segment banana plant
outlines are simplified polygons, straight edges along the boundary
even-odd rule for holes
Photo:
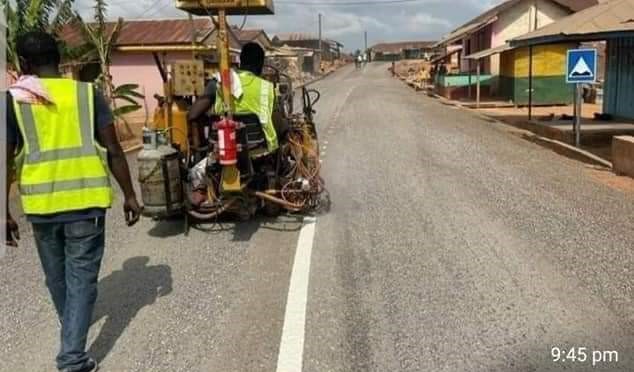
[[[113,109],[116,109],[114,97],[114,89],[110,72],[110,67],[113,50],[123,26],[123,19],[119,18],[115,24],[111,27],[106,22],[107,6],[104,0],[95,0],[94,12],[94,23],[87,23],[82,20],[80,16],[76,13],[75,17],[80,27],[85,40],[89,44],[93,47],[97,55],[101,69],[101,74],[98,81],[106,96],[113,105]]]
[[[93,23],[85,23],[78,14],[74,15],[81,28],[86,44],[90,45],[97,56],[100,67],[101,73],[97,80],[97,82],[110,104],[114,115],[118,122],[127,125],[129,130],[129,126],[126,119],[126,115],[143,108],[136,99],[145,99],[144,95],[138,92],[139,85],[135,84],[124,84],[117,87],[114,86],[110,72],[110,67],[112,59],[112,54],[123,26],[124,22],[121,17],[114,23],[106,23],[107,11],[107,3],[103,0],[95,0]],[[119,106],[120,101],[124,102],[123,106]]]

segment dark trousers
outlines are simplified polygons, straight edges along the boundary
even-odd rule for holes
[[[98,277],[105,244],[105,218],[101,217],[68,223],[33,224],[34,234],[41,262],[46,278],[46,284],[49,290],[61,324],[61,348],[57,358],[57,367],[61,370],[73,371],[82,369],[88,360],[86,349],[87,336],[97,296]]]

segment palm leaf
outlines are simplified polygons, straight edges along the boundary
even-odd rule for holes
[[[116,100],[123,100],[131,104],[132,105],[138,105],[138,102],[133,98],[128,96],[122,95],[116,95],[116,94],[112,97]]]
[[[140,110],[143,106],[136,104],[134,105],[129,105],[118,107],[112,111],[115,117],[120,117],[127,114]]]
[[[115,94],[124,93],[137,90],[139,88],[139,84],[134,84],[131,83],[127,84],[123,84],[116,87],[114,91]]]
[[[105,52],[104,52],[107,57],[107,61],[110,62],[110,58],[112,53],[112,50],[116,44],[124,24],[123,18],[118,18],[117,23],[115,24],[106,41],[104,42]]]
[[[94,8],[95,12],[94,15],[94,20],[96,24],[99,28],[100,34],[105,34],[106,31],[105,28],[107,13],[107,6],[104,0],[95,0],[95,4]]]
[[[19,61],[16,50],[16,36],[19,32],[18,16],[15,9],[13,8],[8,0],[0,0],[6,19],[6,55],[8,66],[13,69],[19,72]]]
[[[130,96],[142,99],[146,97],[142,94],[136,91],[139,87],[139,85],[137,84],[125,84],[115,88],[113,92],[114,95],[125,96]]]
[[[25,27],[29,30],[38,30],[45,29],[48,24],[48,11],[50,11],[49,6],[45,0],[31,0],[28,5],[25,11],[25,19],[24,17]]]

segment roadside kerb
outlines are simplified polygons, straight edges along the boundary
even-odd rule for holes
[[[558,140],[544,137],[526,129],[497,119],[472,109],[466,108],[460,105],[454,105],[473,114],[483,120],[506,126],[515,128],[515,130],[522,134],[524,138],[548,147],[560,154],[587,163],[613,169],[613,165],[611,162],[601,158],[587,151]]]

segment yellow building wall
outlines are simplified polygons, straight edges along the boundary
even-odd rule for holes
[[[556,44],[552,45],[533,46],[533,76],[560,76],[565,75],[567,50],[575,48],[575,45],[569,44]],[[501,59],[501,75],[510,77],[525,78],[529,76],[529,48],[521,48],[503,53]]]
[[[572,101],[572,91],[565,80],[567,51],[576,45],[564,44],[557,44],[553,45],[533,46],[533,78],[531,83],[529,79],[529,48],[522,48],[502,53],[500,64],[501,71],[499,80],[501,96],[509,99],[519,105],[523,105],[529,103],[529,88],[532,82],[532,103],[541,105],[558,104],[566,104]]]

